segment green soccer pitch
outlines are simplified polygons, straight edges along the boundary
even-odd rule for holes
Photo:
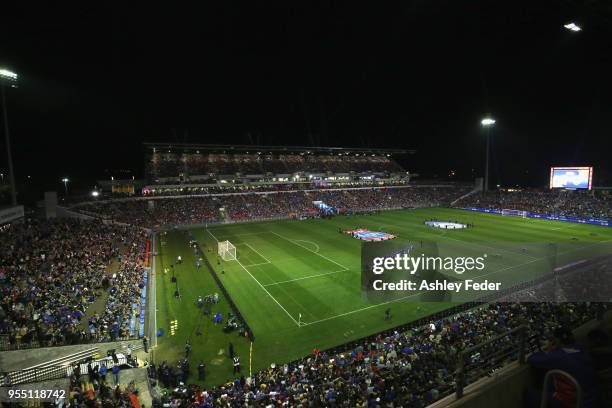
[[[612,229],[581,224],[472,212],[457,209],[429,208],[381,212],[375,215],[338,216],[330,220],[290,220],[222,225],[190,229],[254,334],[255,340],[252,345],[237,333],[224,334],[222,325],[214,325],[211,316],[204,316],[196,304],[197,297],[220,291],[205,265],[195,268],[198,256],[188,244],[190,237],[182,230],[173,230],[156,238],[156,326],[165,331],[153,353],[157,364],[164,360],[173,363],[184,355],[184,344],[189,339],[193,347],[190,356],[192,379],[196,381],[196,367],[202,359],[207,365],[206,385],[218,385],[232,378],[232,364],[227,352],[230,341],[241,360],[242,374],[248,375],[251,355],[253,372],[266,368],[272,363],[284,363],[307,355],[315,348],[325,349],[418,319],[454,305],[448,302],[417,302],[406,299],[390,302],[370,303],[362,296],[360,270],[360,241],[338,231],[357,227],[396,233],[402,238],[435,241],[456,249],[457,254],[466,256],[487,253],[498,253],[497,257],[489,258],[498,280],[514,282],[533,277],[532,269],[542,257],[534,251],[518,251],[512,242],[553,242],[593,247],[612,240]],[[473,228],[461,230],[439,230],[424,225],[424,221],[433,218],[474,224]],[[217,241],[229,240],[237,249],[237,261],[217,261]],[[225,319],[231,310],[226,299],[222,298],[220,303],[212,307],[212,312],[221,312]],[[173,268],[178,280],[180,299],[175,298],[176,285],[172,281],[171,266],[179,255],[184,261]],[[392,318],[385,321],[384,310],[392,308]],[[175,334],[170,336],[170,325],[175,319],[177,323]]]

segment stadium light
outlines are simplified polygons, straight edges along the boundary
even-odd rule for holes
[[[486,156],[485,163],[484,186],[484,192],[488,191],[489,183],[489,173],[490,151],[490,128],[496,123],[495,119],[490,117],[486,117],[481,120],[481,125],[487,130],[486,139]]]
[[[564,25],[564,29],[565,28],[570,31],[574,32],[578,32],[582,30],[582,28],[573,22],[571,22],[569,23]]]
[[[13,206],[17,205],[15,180],[10,143],[10,139],[7,108],[5,87],[17,88],[18,75],[14,72],[4,68],[0,68],[0,90],[3,116],[5,139],[5,143],[7,154],[8,172],[11,189],[11,203]]]
[[[68,186],[69,179],[65,177],[64,179],[63,177],[61,181],[64,183],[65,189],[66,195],[68,191],[68,189],[67,184]]]
[[[1,68],[0,69],[0,80],[2,80],[2,82],[6,82],[12,86],[12,87],[16,87],[18,78],[17,74],[7,69]]]

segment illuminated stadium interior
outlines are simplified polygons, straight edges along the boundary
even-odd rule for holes
[[[205,408],[214,407],[389,407],[441,408],[608,407],[612,397],[612,245],[611,90],[612,8],[605,2],[476,2],[345,3],[208,3],[184,9],[110,5],[17,4],[3,12],[0,48],[0,406]]]

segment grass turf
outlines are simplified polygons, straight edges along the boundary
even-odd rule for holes
[[[361,294],[360,265],[360,241],[339,233],[338,229],[351,229],[357,226],[376,231],[391,231],[411,240],[432,240],[443,244],[459,255],[476,255],[491,251],[505,256],[488,259],[497,273],[496,279],[510,283],[532,277],[540,258],[540,253],[518,251],[512,242],[557,242],[568,247],[578,242],[585,247],[612,239],[612,230],[608,228],[563,222],[479,213],[453,209],[431,208],[382,212],[376,215],[341,216],[328,220],[293,220],[213,226],[208,229],[196,228],[191,230],[254,333],[252,368],[254,372],[275,363],[286,362],[309,354],[314,347],[325,349],[417,319],[452,306],[451,302],[418,302],[407,300],[385,304],[368,302]],[[157,326],[166,330],[155,352],[155,360],[173,362],[183,355],[183,347],[187,338],[192,342],[191,366],[195,367],[201,359],[208,365],[206,385],[219,385],[232,377],[232,365],[227,353],[230,340],[241,359],[243,374],[249,370],[249,342],[235,333],[226,334],[196,307],[197,296],[216,292],[221,293],[204,265],[198,270],[194,265],[197,257],[188,244],[189,239],[183,231],[175,230],[157,238],[158,251],[162,254],[156,258]],[[453,231],[439,230],[423,225],[424,221],[433,218],[474,224],[475,228]],[[217,240],[228,240],[236,246],[238,261],[217,262]],[[175,266],[181,298],[174,299],[175,284],[171,282],[172,272],[163,273],[180,254],[184,263]],[[212,311],[220,311],[225,318],[230,309],[224,298]],[[178,330],[174,336],[169,335],[170,320],[178,320]],[[384,320],[384,310],[391,306],[393,316],[391,320]],[[196,336],[198,326],[203,334]]]

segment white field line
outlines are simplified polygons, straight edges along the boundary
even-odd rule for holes
[[[258,263],[245,265],[245,267],[248,267],[246,268],[261,266],[271,264],[271,262],[264,262],[262,263]]]
[[[359,312],[365,310],[366,310],[391,303],[396,302],[415,296],[419,295],[421,293],[416,293],[404,297],[381,303],[365,307],[348,312],[336,315],[331,316],[326,318],[311,322],[301,322],[301,325],[304,326],[310,325],[327,321]],[[516,268],[530,264],[539,260],[545,259],[548,257],[542,257],[517,265],[504,268],[482,275],[472,278],[474,279],[511,269]],[[612,241],[612,239],[610,240],[600,241],[595,243],[571,250],[565,251],[557,254],[563,254],[583,249],[604,243]]]
[[[318,253],[320,250],[320,249],[319,245],[314,242],[305,240],[293,240],[296,242],[302,242],[307,243],[313,245],[317,248],[316,249],[314,252]]]
[[[269,231],[272,233],[285,240],[303,248],[316,255],[322,257],[322,258],[339,266],[345,270],[349,270],[350,269],[341,264],[319,253],[318,253],[295,241],[285,237],[273,231]]]
[[[443,232],[439,234],[434,233],[425,231],[419,231],[419,234],[424,234],[447,239],[455,241],[463,244],[467,247],[471,247],[473,245],[505,252],[513,254],[522,256],[534,260],[538,259],[538,258],[525,254],[501,248],[497,248],[477,242],[466,241],[451,237],[447,235],[448,230],[443,230]],[[391,224],[383,223],[383,225],[392,226]]]
[[[315,324],[331,320],[337,318],[360,312],[366,310],[393,303],[415,296],[422,294],[420,293],[417,293],[409,295],[400,298],[372,305],[357,309],[347,312],[341,314],[335,315],[315,321],[311,322],[301,322],[301,325],[304,326]]]
[[[550,257],[542,257],[540,258],[536,258],[530,261],[517,265],[506,267],[493,271],[489,272],[485,274],[474,277],[471,279],[475,279],[491,275],[500,272],[520,267],[542,260],[549,258]],[[557,253],[556,255],[560,255],[577,251],[597,245],[608,242],[612,241],[612,239],[610,240],[600,241],[592,244]]]
[[[267,290],[238,260],[240,265],[260,286],[291,319],[298,327],[311,325],[331,320],[356,313],[373,308],[396,302],[419,295],[421,293],[417,293],[389,301],[368,306],[325,318],[310,322],[296,321],[287,311]],[[520,264],[499,269],[483,275],[476,276],[473,279],[479,278],[507,270],[524,266],[540,260],[548,258],[546,256],[541,258],[534,258],[533,260]],[[313,251],[306,247],[273,231],[267,232],[274,234],[307,250],[347,270],[350,270],[342,265],[330,259],[323,255]],[[597,242],[575,249],[558,253],[557,255],[563,254],[583,249],[596,245],[612,241],[612,239]],[[472,242],[464,241],[448,237],[466,245]],[[215,236],[207,229],[207,232],[218,242]],[[441,235],[430,233],[424,233],[428,235],[439,236]],[[274,285],[275,284],[269,284],[265,286]],[[333,273],[343,272],[339,271]],[[524,256],[524,254],[519,254]]]
[[[206,230],[208,233],[209,234],[210,234],[217,243],[219,242],[217,238],[216,238],[214,234],[213,235],[207,227]]]
[[[269,286],[273,286],[302,280],[315,278],[330,275],[348,271],[348,269],[344,269],[340,270],[324,273],[297,278],[292,279],[288,280],[275,282],[269,284],[263,285],[267,287]]]
[[[426,234],[434,236],[437,236],[458,242],[468,247],[475,246],[492,249],[504,252],[522,256],[533,260],[537,260],[541,259],[526,254],[502,248],[499,248],[487,245],[477,242],[468,241],[462,240],[445,235],[446,231],[442,234],[437,234],[429,232],[419,232],[422,234]]]
[[[237,237],[244,236],[249,236],[256,235],[267,234],[270,232],[268,231],[261,231],[259,232],[246,233],[232,234],[228,234],[231,236],[239,236]]]
[[[240,261],[236,259],[236,261],[251,277],[266,293],[287,315],[299,328],[300,324],[295,319],[282,305],[273,295],[271,295],[269,291],[260,283]]]
[[[277,301],[264,286],[259,282],[241,262],[237,259],[236,260],[236,261],[249,275],[266,293],[287,315],[298,327],[300,327],[300,323],[283,307],[281,303]],[[208,233],[218,242],[217,238],[207,229]]]
[[[256,253],[263,259],[268,263],[270,263],[271,265],[272,262],[264,256],[258,251],[252,247],[252,246],[247,243],[244,244],[247,246]]]
[[[234,245],[237,247],[243,245],[244,245],[248,246],[251,250],[258,254],[261,258],[265,260],[265,262],[256,263],[247,265],[244,265],[248,268],[249,267],[263,266],[264,265],[271,264],[272,262],[266,258],[247,243],[243,242],[241,242]]]

